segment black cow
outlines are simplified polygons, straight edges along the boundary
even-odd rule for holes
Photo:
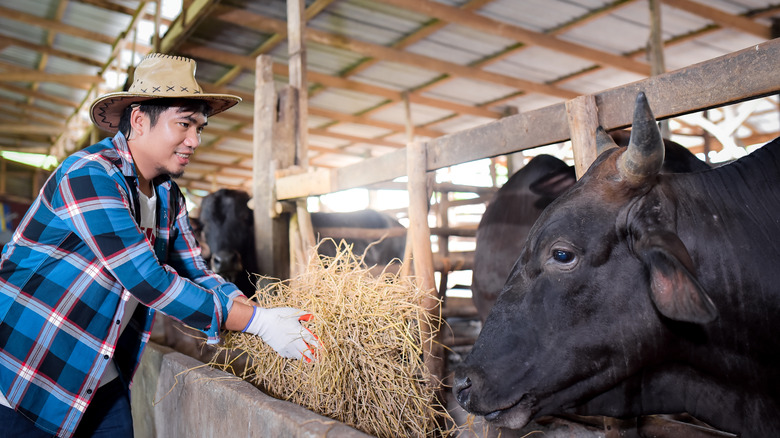
[[[544,208],[574,184],[576,180],[574,167],[553,156],[543,154],[533,158],[510,178],[489,202],[478,226],[472,281],[472,299],[482,321],[486,319],[502,288],[533,224],[541,214]],[[709,169],[708,165],[697,158],[686,147],[665,139],[665,158],[662,172],[668,173],[691,172]],[[629,138],[627,131],[616,131],[611,135],[620,146],[628,146]]]
[[[258,273],[258,267],[255,250],[253,213],[248,204],[250,197],[247,192],[229,189],[221,189],[216,192],[204,197],[201,203],[198,219],[200,230],[201,240],[205,242],[204,247],[208,249],[208,260],[213,271],[235,284],[248,296],[253,295],[256,288],[250,278],[248,273]]]
[[[259,273],[255,250],[253,213],[248,204],[249,194],[241,190],[221,189],[203,198],[201,205],[199,220],[202,226],[202,237],[209,249],[211,256],[210,263],[213,270],[234,283],[250,297],[255,291],[255,286],[249,278],[249,273]],[[347,228],[381,229],[404,228],[398,221],[385,214],[372,210],[363,210],[349,213],[310,213],[315,234]],[[342,240],[351,245],[353,254],[364,256],[363,261],[366,266],[386,266],[394,260],[401,261],[404,255],[405,241],[405,231],[390,235],[378,242],[373,239],[346,237]],[[317,247],[321,255],[335,256],[336,248],[332,241],[326,240]],[[323,237],[333,237],[337,244],[341,239],[330,234]]]
[[[780,428],[780,338],[778,332],[780,309],[780,156],[780,137],[740,160],[714,169],[686,174],[659,174],[664,157],[663,143],[644,94],[639,93],[630,146],[606,150],[572,188],[551,204],[537,221],[475,345],[455,375],[453,391],[462,407],[502,427],[519,428],[539,416],[560,413],[630,417],[648,414],[686,412],[718,428],[748,437],[776,436]],[[602,129],[597,134],[600,142],[612,141]]]

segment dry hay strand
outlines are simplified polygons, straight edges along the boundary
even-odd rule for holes
[[[274,281],[254,297],[262,307],[290,306],[306,310],[315,316],[311,321],[303,324],[319,337],[321,343],[316,362],[283,359],[257,337],[242,333],[231,332],[224,337],[223,350],[238,350],[248,357],[248,366],[242,371],[223,355],[221,361],[215,356],[212,365],[234,373],[274,397],[289,401],[378,437],[450,435],[454,422],[436,396],[439,387],[424,363],[422,344],[433,341],[435,333],[424,333],[424,325],[436,327],[434,317],[422,307],[423,299],[430,299],[429,294],[415,285],[413,279],[388,272],[373,277],[361,263],[361,258],[352,254],[351,248],[342,241],[334,258],[318,256],[315,249],[310,253],[306,271],[287,281]]]

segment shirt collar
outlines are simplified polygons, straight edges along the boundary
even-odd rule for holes
[[[117,132],[115,136],[113,137],[112,142],[120,158],[118,165],[120,167],[122,174],[128,177],[137,178],[137,174],[135,170],[134,162],[125,137],[121,132]]]

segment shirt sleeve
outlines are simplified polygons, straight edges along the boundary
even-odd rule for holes
[[[138,226],[132,213],[130,197],[125,188],[109,175],[110,170],[97,162],[91,162],[81,167],[71,170],[64,174],[51,198],[51,209],[91,250],[100,266],[106,268],[120,284],[141,302],[206,333],[210,342],[218,341],[220,328],[226,319],[230,301],[230,290],[223,290],[224,286],[216,284],[212,291],[183,278],[174,270],[160,264],[151,246]]]
[[[237,287],[209,269],[207,264],[201,256],[201,248],[195,236],[191,226],[185,200],[174,183],[170,195],[177,197],[178,201],[174,203],[178,208],[176,212],[171,212],[175,216],[172,243],[168,256],[168,261],[179,274],[191,280],[197,284],[207,289],[219,288],[227,294],[230,300],[229,308],[233,299],[244,294]]]

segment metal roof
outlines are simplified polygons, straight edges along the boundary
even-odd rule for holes
[[[646,52],[651,25],[648,0],[307,0],[306,41],[309,96],[309,166],[314,167],[340,167],[404,147],[407,116],[403,96],[408,93],[411,120],[418,138],[431,138],[474,127],[518,111],[532,110],[648,77],[650,69]],[[194,57],[198,63],[197,78],[205,88],[242,95],[244,101],[235,108],[210,120],[202,145],[181,181],[182,186],[210,191],[219,186],[251,187],[252,124],[255,56],[266,52],[273,57],[278,87],[287,82],[286,1],[210,0],[183,3],[191,6],[181,15],[182,0],[160,0],[161,12],[157,19],[154,0],[1,0],[0,5],[0,150],[47,152],[62,157],[96,138],[85,112],[94,96],[122,88],[129,69],[155,48],[155,28],[160,33],[160,47],[173,54]],[[770,40],[773,20],[780,15],[780,0],[662,0],[661,13],[665,63],[668,72]],[[727,138],[736,146],[747,146],[779,135],[778,97],[772,95],[749,107],[753,114]],[[707,118],[690,116],[671,122],[675,139],[700,152],[704,134],[739,117],[739,108],[709,110]]]

